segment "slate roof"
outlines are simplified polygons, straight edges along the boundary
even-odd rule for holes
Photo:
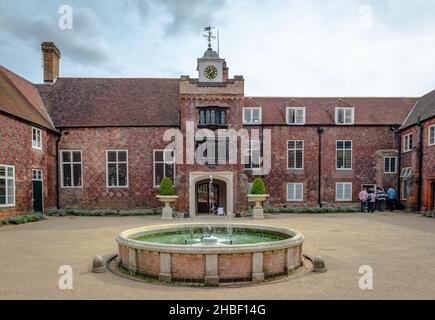
[[[401,125],[409,112],[416,103],[417,98],[357,97],[342,98],[336,97],[305,98],[293,97],[246,97],[250,100],[244,102],[244,106],[262,106],[262,121],[264,125],[282,124],[286,124],[285,113],[286,107],[306,107],[306,124],[311,125],[330,125],[335,124],[335,107],[355,107],[355,124],[360,125]]]
[[[107,127],[126,126],[130,127],[139,126],[177,126],[179,114],[179,79],[123,78],[60,78],[52,85],[37,85],[39,92],[42,97],[56,127]]]
[[[435,90],[430,92],[419,99],[415,106],[409,114],[403,124],[401,130],[414,125],[418,122],[420,116],[421,121],[429,119],[435,116]]]
[[[55,130],[54,126],[46,110],[43,102],[35,86],[31,83],[12,72],[4,67],[0,65],[0,111],[48,129]]]

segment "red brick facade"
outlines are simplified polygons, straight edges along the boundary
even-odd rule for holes
[[[420,145],[420,126],[416,125],[407,128],[401,132],[402,148],[401,168],[411,168],[411,177],[405,179],[401,179],[400,198],[402,202],[410,209],[429,210],[434,208],[435,164],[435,145],[429,145],[429,127],[435,125],[435,118],[422,122],[422,126],[423,134],[422,145]],[[420,173],[419,166],[420,160],[419,162],[421,148],[423,148],[421,186],[421,208],[418,208],[419,184]],[[404,151],[404,137],[409,134],[412,134],[413,146],[411,151]],[[404,180],[407,180],[408,186],[408,194],[405,198],[403,194],[404,184]]]
[[[15,187],[16,205],[9,208],[0,208],[0,217],[33,212],[33,202],[32,169],[43,170],[43,180],[44,210],[51,208],[56,206],[56,187],[55,182],[56,178],[56,153],[55,144],[57,139],[56,135],[47,130],[42,129],[42,150],[37,150],[32,148],[32,125],[16,118],[0,113],[0,165],[15,166]]]

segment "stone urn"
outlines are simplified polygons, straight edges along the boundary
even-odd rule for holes
[[[162,219],[165,220],[172,220],[173,218],[173,210],[171,206],[171,204],[175,202],[178,198],[179,197],[175,195],[171,196],[165,196],[159,195],[158,194],[157,199],[165,205],[162,211]]]
[[[251,202],[255,202],[255,206],[253,209],[253,218],[256,219],[264,219],[264,210],[262,206],[262,202],[268,200],[266,199],[270,196],[265,194],[264,195],[250,194],[248,196],[248,201]]]

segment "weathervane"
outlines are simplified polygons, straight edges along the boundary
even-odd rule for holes
[[[204,28],[204,31],[208,33],[206,34],[204,34],[203,37],[207,38],[208,44],[208,48],[211,49],[212,47],[212,43],[211,45],[212,39],[216,39],[216,36],[213,36],[213,34],[212,30],[216,28],[215,27],[211,27],[209,24],[209,26]]]

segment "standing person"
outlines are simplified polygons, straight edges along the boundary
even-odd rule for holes
[[[376,195],[377,199],[377,210],[382,213],[384,212],[385,208],[385,202],[387,198],[388,195],[387,194],[384,190],[383,188],[379,187],[378,186]]]
[[[368,193],[368,200],[369,210],[367,210],[371,213],[374,213],[376,205],[376,198],[377,200],[376,194],[373,189],[370,189]]]
[[[396,204],[396,190],[391,186],[390,186],[387,192],[387,198],[388,206],[390,211],[393,212]]]
[[[368,198],[368,194],[366,188],[364,188],[360,191],[359,195],[359,199],[361,203],[361,212],[365,212],[365,208],[367,204]]]

